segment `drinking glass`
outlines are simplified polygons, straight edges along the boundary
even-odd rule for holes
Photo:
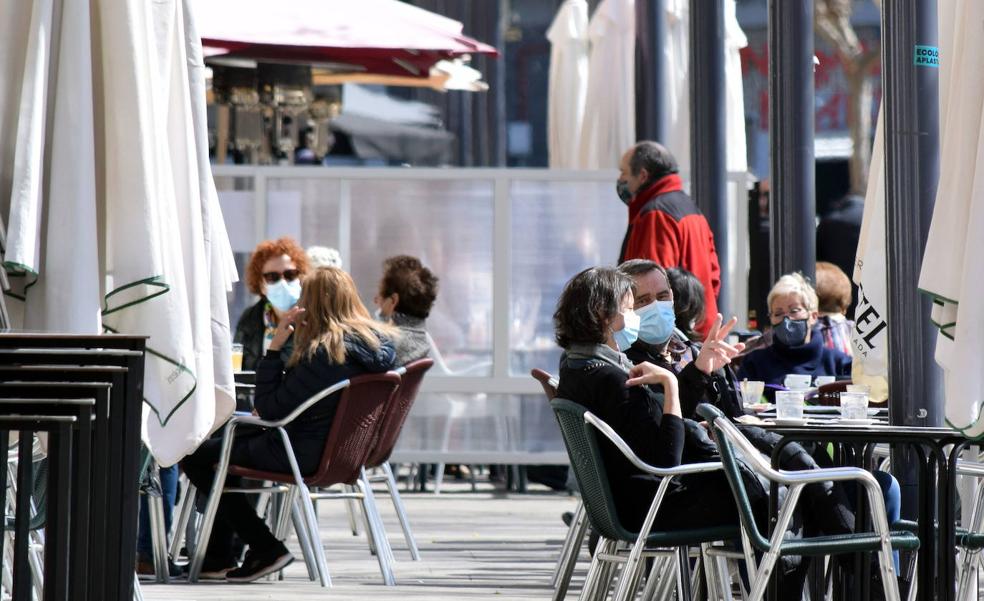
[[[763,381],[754,381],[744,380],[739,382],[742,399],[744,405],[754,405],[760,402],[764,390],[765,382]]]
[[[232,366],[234,372],[238,372],[242,371],[243,351],[243,345],[235,342],[232,346]]]
[[[841,417],[846,420],[859,421],[867,419],[868,395],[862,392],[840,392],[840,407]]]
[[[789,374],[785,376],[783,385],[790,390],[802,390],[809,389],[812,381],[812,376],[808,374]]]
[[[796,390],[788,391],[776,391],[776,418],[782,420],[788,420],[792,419],[799,420],[803,419],[804,413],[804,401],[805,395],[804,391]]]

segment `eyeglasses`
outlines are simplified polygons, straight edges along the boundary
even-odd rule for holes
[[[788,316],[794,319],[802,318],[808,313],[806,309],[802,307],[795,307],[788,312],[780,311],[774,312],[769,315],[774,319],[782,319]]]
[[[276,284],[283,278],[288,282],[292,282],[298,278],[300,274],[299,270],[295,269],[290,269],[282,272],[266,272],[262,274],[264,281],[269,284]]]

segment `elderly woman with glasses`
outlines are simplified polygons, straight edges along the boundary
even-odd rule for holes
[[[260,297],[256,303],[245,310],[237,323],[234,341],[243,345],[242,370],[254,371],[259,360],[268,350],[278,324],[286,314],[297,302],[301,294],[301,282],[310,270],[310,261],[304,249],[289,236],[278,239],[261,242],[254,250],[246,270],[246,283],[250,292]],[[291,339],[282,348],[283,357],[289,357],[293,349],[293,344]]]
[[[814,289],[801,274],[795,273],[782,276],[773,287],[767,299],[772,330],[772,343],[748,354],[743,360],[737,375],[739,379],[760,380],[768,384],[781,385],[787,374],[807,374],[813,376],[849,376],[851,372],[852,357],[839,350],[826,347],[822,336],[816,328],[819,314],[818,298]]]

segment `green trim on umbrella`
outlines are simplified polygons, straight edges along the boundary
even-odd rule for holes
[[[974,426],[974,422],[964,427],[960,427],[951,422],[948,418],[945,418],[945,423],[951,428],[961,433],[962,435],[971,440],[979,440],[984,439],[984,431],[975,436],[969,435],[967,432],[970,428]],[[984,403],[979,403],[979,407],[984,404]],[[983,415],[980,419],[984,419]]]
[[[4,295],[12,298],[21,302],[25,302],[27,298],[23,296],[8,290],[2,292]]]
[[[38,277],[38,272],[26,265],[10,261],[4,261],[2,265],[8,272],[12,271],[16,273],[10,275],[24,275],[28,273]]]
[[[938,299],[947,302],[955,304],[959,304],[959,301],[952,299],[946,297],[930,291],[920,288],[916,289],[921,293],[931,297],[934,301],[934,302]]]
[[[153,299],[169,292],[170,286],[162,281],[163,276],[158,275],[132,282],[116,288],[105,295],[103,306],[102,315],[106,316],[121,310]],[[156,292],[136,299],[114,308],[109,307],[109,299],[114,296],[136,286],[147,286],[161,288]]]
[[[144,401],[150,409],[157,417],[158,421],[162,427],[166,426],[169,421],[176,411],[182,407],[192,396],[197,391],[197,378],[194,372],[182,363],[175,360],[147,346],[144,350],[149,354],[153,355],[166,362],[171,364],[190,375],[194,383],[189,391],[172,409],[162,420],[160,413],[157,408],[144,397]],[[114,328],[104,325],[103,329],[111,333],[119,333]]]

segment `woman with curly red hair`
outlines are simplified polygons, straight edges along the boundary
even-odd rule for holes
[[[309,259],[304,249],[291,237],[283,237],[276,240],[264,240],[254,249],[246,270],[246,283],[249,291],[260,296],[259,301],[244,311],[236,326],[235,342],[243,345],[243,355],[242,370],[254,371],[257,363],[269,347],[278,324],[283,317],[297,302],[301,293],[301,282],[310,270]],[[293,349],[292,339],[282,349],[285,359],[290,356]]]

